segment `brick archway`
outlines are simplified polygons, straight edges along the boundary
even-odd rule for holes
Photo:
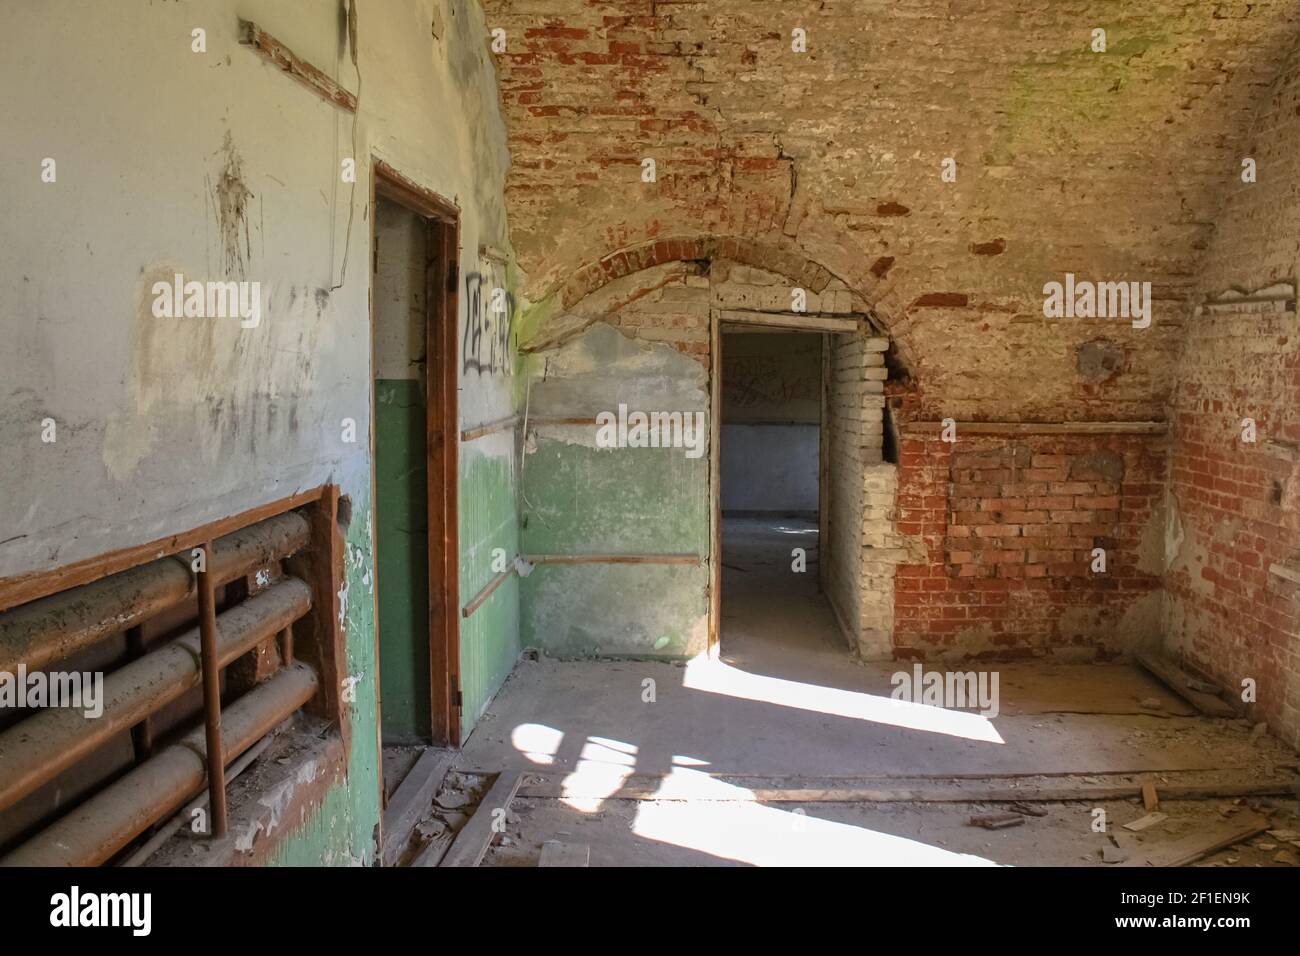
[[[829,416],[822,440],[827,444],[819,508],[824,538],[823,590],[849,646],[866,659],[892,657],[894,569],[911,554],[894,529],[897,467],[884,459],[886,351],[892,339],[861,284],[811,259],[795,247],[724,235],[658,238],[612,252],[579,268],[546,292],[534,331],[523,350],[539,354],[567,348],[605,315],[621,318],[625,309],[634,313],[685,274],[719,276],[724,288],[728,282],[725,270],[709,268],[712,263],[724,262],[767,272],[809,292],[809,318],[854,317],[858,334],[826,337],[831,351],[824,354],[834,371],[824,407]],[[719,316],[728,311],[716,298],[711,300],[720,311],[708,319],[713,342],[698,340],[698,328],[679,338],[655,337],[655,344],[668,345],[705,363],[713,392],[709,420],[718,422],[720,394],[715,385],[721,369],[715,354]],[[753,310],[790,318],[788,297],[784,306],[753,304]],[[710,464],[709,495],[717,505],[716,475],[720,461]],[[710,521],[710,556],[718,551],[717,513]],[[708,617],[715,627],[721,620],[720,607],[714,602]],[[719,593],[720,578],[715,577],[709,593],[713,602]],[[635,338],[643,326],[634,321],[628,334]],[[785,294],[779,280],[765,288]]]
[[[678,261],[726,259],[779,274],[811,292],[821,293],[833,279],[839,279],[864,301],[868,298],[855,284],[851,276],[839,275],[805,256],[796,248],[732,236],[709,236],[658,238],[612,252],[578,269],[551,292],[558,292],[560,306],[568,308],[615,279],[658,265]],[[870,313],[884,331],[888,324],[871,309]]]
[[[542,300],[552,302],[555,309],[568,310],[615,280],[661,265],[676,262],[727,260],[768,271],[788,278],[792,283],[814,294],[821,294],[833,280],[839,280],[861,304],[858,313],[867,317],[869,328],[865,330],[889,337],[897,370],[913,378],[917,364],[906,336],[901,330],[907,326],[906,318],[881,305],[872,291],[876,280],[855,275],[842,271],[836,271],[809,257],[793,243],[776,243],[730,235],[707,235],[656,238],[610,252],[578,268],[543,294]]]

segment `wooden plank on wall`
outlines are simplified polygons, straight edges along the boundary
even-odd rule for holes
[[[511,429],[518,423],[520,416],[512,415],[505,418],[462,431],[460,436],[462,442],[472,441],[504,430]]]
[[[357,111],[357,97],[316,67],[299,57],[279,40],[268,34],[251,21],[240,19],[240,43],[250,48],[274,66],[287,74],[323,99],[352,113]]]
[[[718,319],[721,324],[770,329],[776,331],[793,331],[855,333],[861,329],[861,324],[857,319],[816,315],[811,313],[776,313],[746,310],[719,310]]]

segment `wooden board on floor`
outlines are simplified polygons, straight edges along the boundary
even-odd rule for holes
[[[607,778],[593,777],[590,781],[570,775],[530,774],[517,793],[522,798],[590,798],[667,801],[774,802],[950,803],[1057,802],[1134,799],[1141,798],[1141,782],[1121,781],[1104,783],[1026,782],[1014,787],[1004,778],[897,781],[847,778],[747,778],[729,775],[707,776],[630,775],[612,792]],[[1218,799],[1234,797],[1296,794],[1300,781],[1293,777],[1267,781],[1242,776],[1239,780],[1220,782],[1192,781],[1161,786],[1163,799]]]
[[[383,866],[395,865],[408,841],[412,830],[422,817],[430,811],[433,797],[440,786],[454,758],[453,752],[430,747],[425,749],[395,791],[384,812],[383,824],[384,842],[381,857]]]
[[[1176,664],[1158,656],[1154,652],[1143,650],[1135,652],[1134,657],[1139,664],[1181,697],[1189,702],[1203,715],[1224,718],[1231,718],[1237,716],[1236,711],[1227,703],[1214,695],[1195,690],[1187,685],[1188,675]]]
[[[523,780],[523,775],[509,770],[500,774],[463,828],[458,833],[452,845],[438,865],[444,867],[475,867],[479,865],[493,840],[493,811],[499,809],[507,811]]]
[[[451,844],[453,838],[447,833],[443,833],[431,840],[425,845],[408,866],[415,867],[435,867],[439,866]]]
[[[1267,829],[1269,821],[1261,816],[1211,826],[1163,846],[1144,846],[1141,853],[1117,865],[1126,867],[1143,866],[1167,867],[1186,866],[1215,852],[1251,838]]]

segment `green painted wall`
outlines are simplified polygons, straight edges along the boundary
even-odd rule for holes
[[[689,457],[685,448],[599,447],[596,425],[535,425],[522,462],[521,550],[527,554],[689,554],[708,556],[710,519],[710,466],[706,441],[700,457]],[[540,565],[519,585],[522,642],[558,657],[653,657],[678,659],[694,656],[706,649],[710,577],[707,561],[698,565],[608,564]],[[703,413],[707,440],[709,397],[704,364],[666,344],[634,339],[606,323],[597,323],[551,352],[529,356],[530,418],[588,418],[626,404],[629,411]]]
[[[463,607],[495,576],[494,555],[509,562],[520,552],[513,456],[508,454],[490,457],[475,450],[462,450],[459,506],[461,555],[460,588]],[[518,579],[513,576],[495,590],[489,600],[461,623],[462,739],[466,738],[514,665],[520,652]]]
[[[376,424],[375,467],[379,656],[380,660],[382,740],[387,745],[431,740],[428,626],[428,522],[427,511],[426,412],[423,382],[415,379],[377,379],[375,385]]]
[[[355,687],[347,779],[329,790],[319,810],[285,839],[271,860],[271,866],[371,865],[374,861],[374,833],[380,817],[379,765],[375,715],[377,703],[374,669],[375,652],[373,559],[370,542],[372,516],[368,501],[353,500],[353,517],[346,533],[346,574],[345,609],[347,673],[363,677]]]
[[[529,518],[523,536],[526,553],[705,553],[708,549],[708,456],[688,459],[681,448],[595,448],[539,435],[535,451],[526,457],[524,494]]]
[[[540,648],[553,657],[658,658],[684,659],[699,653],[706,644],[709,576],[707,566],[653,565],[542,565],[520,583],[524,644]]]
[[[681,449],[594,448],[557,439],[538,438],[535,451],[527,456],[524,473],[525,525],[521,535],[525,554],[664,553],[708,554],[708,458],[688,459]],[[559,657],[688,657],[702,650],[707,636],[709,572],[707,566],[590,564],[565,566],[541,565],[521,583],[522,641]]]

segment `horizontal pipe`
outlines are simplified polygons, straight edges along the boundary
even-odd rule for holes
[[[205,784],[204,730],[201,726],[86,801],[1,859],[0,866],[96,866],[105,862],[148,827],[170,814],[202,790]],[[283,669],[226,708],[223,713],[222,756],[227,764],[294,712],[317,692],[318,678],[306,664],[299,663]]]
[[[496,574],[475,596],[462,610],[462,618],[467,618],[486,602],[493,592],[515,572],[515,568],[511,567]]]
[[[35,671],[149,618],[189,598],[196,592],[188,555],[167,557],[40,599],[0,613],[0,672],[17,673],[20,665]],[[310,539],[310,527],[306,519],[296,512],[287,512],[217,539],[206,562],[218,586],[251,573],[304,548]]]
[[[517,414],[461,431],[461,441],[468,442],[501,431],[512,428],[519,422],[520,417]]]
[[[143,844],[133,851],[129,857],[119,862],[118,866],[129,867],[140,867],[178,831],[191,821],[193,810],[206,807],[208,803],[208,794],[204,792],[190,802],[171,818],[167,824],[160,828]],[[268,734],[238,757],[227,770],[225,783],[230,784],[271,745],[275,739],[274,734]]]
[[[89,754],[113,736],[123,732],[200,684],[201,671],[198,663],[201,643],[197,626],[176,639],[105,676],[101,716],[88,718],[82,709],[62,707],[44,709],[0,733],[0,810],[7,808]],[[219,615],[218,661],[223,668],[307,613],[311,606],[311,589],[301,581],[290,577]]]
[[[529,427],[553,427],[576,426],[598,426],[602,422],[596,417],[540,417],[534,416],[526,420]]]
[[[524,560],[536,565],[545,564],[651,564],[674,565],[699,565],[705,560],[702,556],[695,554],[582,554],[567,555],[547,554],[534,555],[522,555]]]
[[[1162,421],[1083,421],[1061,422],[978,422],[956,421],[952,423],[959,434],[1076,434],[1080,435],[1113,434],[1156,435],[1167,433],[1169,423]],[[905,433],[933,433],[942,431],[945,423],[941,421],[912,421],[903,423],[901,427]]]

